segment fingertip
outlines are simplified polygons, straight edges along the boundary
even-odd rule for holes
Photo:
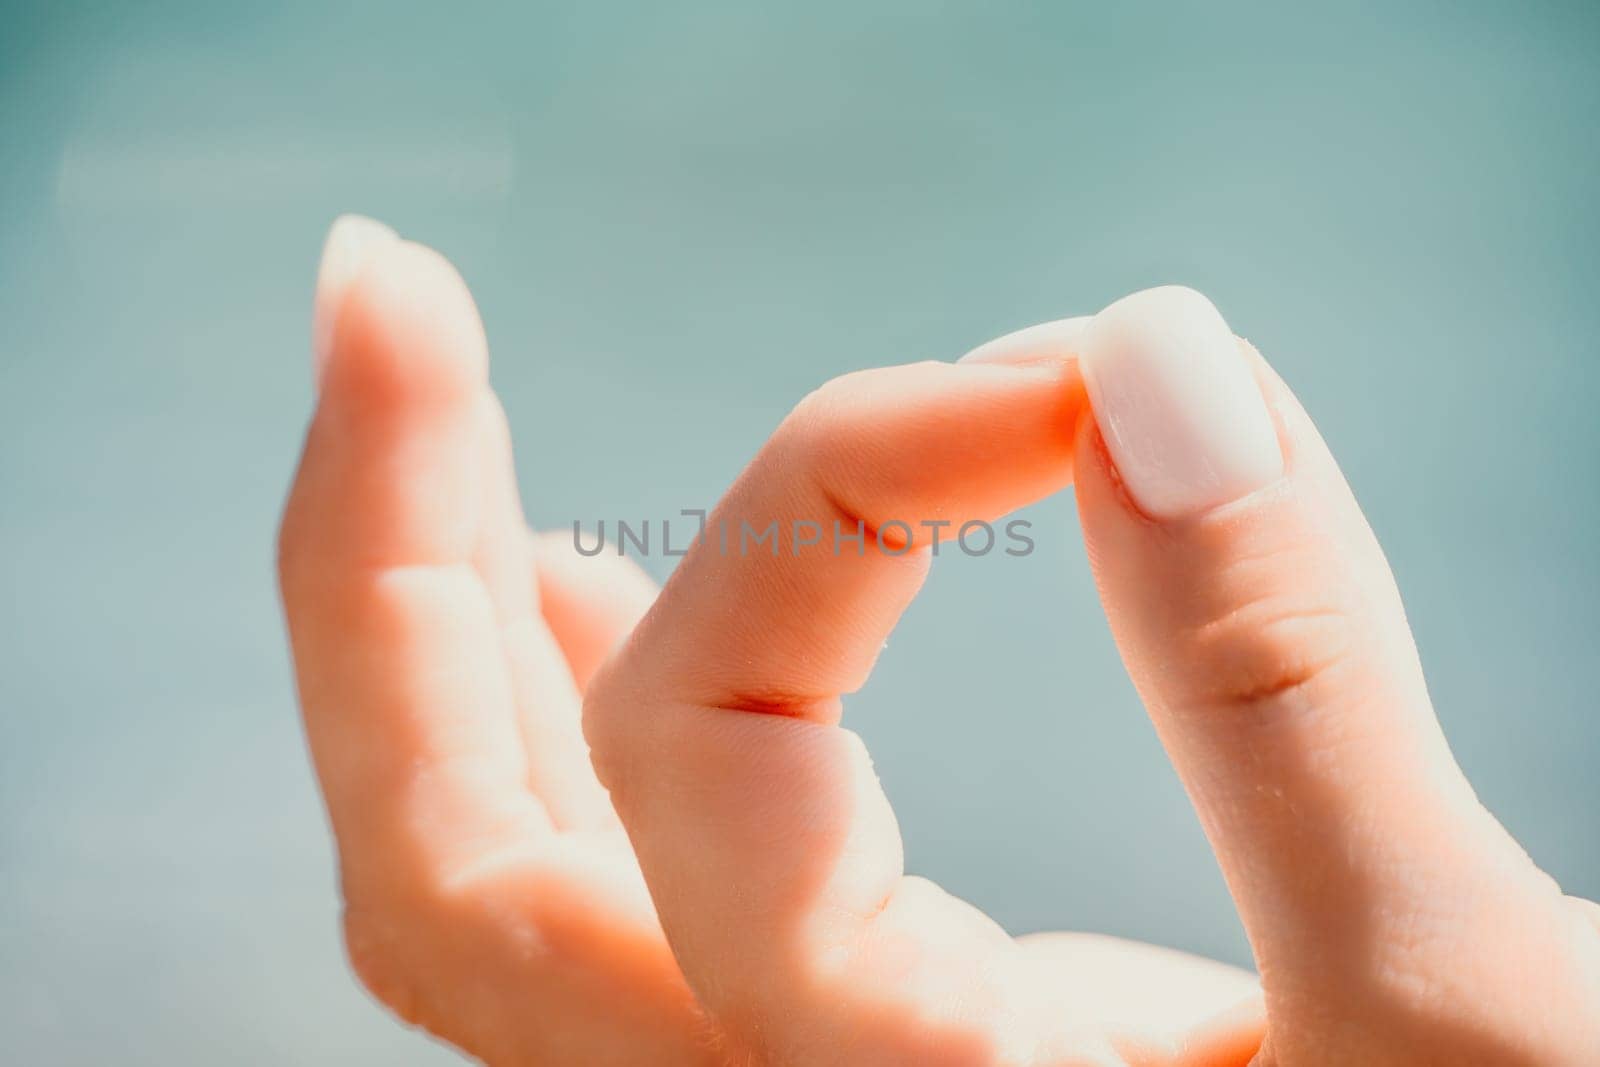
[[[331,351],[336,323],[351,284],[362,271],[371,255],[380,247],[398,240],[398,234],[385,224],[362,215],[344,214],[337,217],[331,225],[325,238],[319,263],[313,310],[313,347],[314,375],[319,386]]]
[[[335,252],[327,299],[339,299],[340,273],[349,272],[332,325],[321,374],[324,403],[356,400],[369,404],[429,401],[450,405],[476,393],[487,383],[487,345],[482,323],[465,281],[443,255],[419,243],[397,238],[385,240],[368,232],[351,239],[366,242],[359,248]],[[352,272],[346,261],[357,255],[361,260]]]
[[[1123,481],[1145,514],[1162,519],[1185,519],[1241,498],[1281,478],[1284,467],[1271,417],[1248,363],[1241,356],[1234,335],[1214,305],[1200,293],[1182,286],[1165,286],[1128,295],[1099,312],[1083,332],[1081,364],[1091,408]]]
[[[295,555],[316,561],[310,571],[319,575],[358,563],[364,565],[459,561],[472,553],[485,505],[482,473],[488,405],[486,343],[476,311],[462,278],[438,252],[393,236],[371,220],[341,221],[331,239],[319,301],[338,301],[318,403],[284,521],[282,539]]]
[[[1071,359],[1077,355],[1084,330],[1091,320],[1092,316],[1077,316],[1037,324],[1014,331],[981,344],[958,359],[959,364],[988,363],[1020,365]]]

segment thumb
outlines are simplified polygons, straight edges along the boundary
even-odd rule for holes
[[[1447,747],[1434,715],[1401,604],[1386,562],[1325,444],[1285,386],[1248,345],[1236,340],[1210,301],[1189,289],[1170,287],[1131,295],[1095,316],[1078,343],[1093,419],[1083,421],[1074,459],[1080,514],[1102,599],[1126,664],[1202,821],[1238,906],[1264,979],[1271,1046],[1281,1061],[1385,1062],[1413,1039],[1433,1053],[1480,1028],[1486,1003],[1523,1020],[1521,1033],[1551,1034],[1597,992],[1593,963],[1575,959],[1577,914],[1478,802]],[[1527,984],[1514,977],[1540,971],[1557,979]]]

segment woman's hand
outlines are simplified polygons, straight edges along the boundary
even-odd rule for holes
[[[1594,906],[1565,898],[1477,804],[1438,733],[1388,568],[1324,446],[1285,387],[1195,293],[1161,289],[1122,301],[1093,320],[1048,325],[992,344],[957,365],[922,364],[849,375],[803,401],[712,514],[710,530],[779,527],[781,544],[743,553],[702,537],[621,651],[588,686],[584,717],[596,767],[637,854],[654,912],[577,733],[576,691],[647,601],[638,579],[531,553],[515,500],[503,422],[485,382],[483,336],[459,279],[433,254],[357,223],[334,235],[320,293],[323,397],[284,525],[282,574],[309,732],[339,841],[352,957],[368,984],[400,1013],[495,1062],[1038,1063],[1276,1063],[1600,1063],[1600,928]],[[1092,559],[1120,648],[1216,849],[1261,966],[1266,1018],[1239,972],[1167,951],[1074,934],[1013,940],[975,909],[902,872],[900,834],[858,738],[839,726],[840,695],[858,687],[929,565],[925,548],[902,549],[894,522],[990,520],[1074,482]],[[797,525],[837,522],[865,546],[801,545]]]
[[[580,692],[594,669],[649,605],[656,591],[644,575],[615,556],[580,560],[564,538],[533,539],[520,513],[504,416],[487,384],[484,334],[462,281],[442,258],[364,219],[343,219],[330,234],[317,294],[318,406],[280,534],[280,572],[306,728],[337,838],[349,959],[367,987],[400,1016],[494,1063],[615,1064],[715,1062],[701,1014],[668,950],[627,841],[593,773],[579,723]]]

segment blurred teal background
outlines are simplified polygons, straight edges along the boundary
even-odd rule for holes
[[[713,501],[791,404],[826,377],[865,365],[954,356],[992,335],[1171,280],[1203,288],[1293,383],[1337,452],[1396,568],[1448,734],[1485,801],[1570,892],[1600,897],[1600,715],[1597,707],[1600,331],[1600,8],[1588,3],[1370,3],[1316,8],[1265,2],[1161,5],[937,4],[438,6],[7,6],[0,21],[0,1039],[14,1063],[450,1063],[366,1002],[342,964],[329,840],[303,752],[273,584],[273,528],[309,409],[308,310],[322,230],[342,210],[374,214],[453,257],[481,300],[533,521],[668,515]],[[1247,962],[1242,936],[1199,830],[1118,663],[1088,578],[1069,497],[1030,510],[1040,550],[1026,559],[946,557],[848,715],[869,743],[907,835],[909,863],[1020,931],[1061,927],[1108,931]]]

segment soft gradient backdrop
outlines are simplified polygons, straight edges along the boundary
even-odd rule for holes
[[[864,365],[955,356],[992,335],[1167,281],[1203,288],[1291,381],[1339,455],[1397,570],[1448,733],[1484,799],[1569,891],[1600,897],[1600,721],[1595,694],[1600,616],[1600,371],[1600,6],[1536,3],[1201,4],[875,4],[463,7],[330,6],[6,5],[0,18],[0,1055],[17,1064],[437,1064],[452,1056],[390,1022],[359,992],[342,962],[329,839],[302,747],[273,581],[273,530],[309,408],[308,309],[320,239],[337,212],[371,213],[452,256],[480,297],[534,522],[668,515],[712,502],[793,402],[827,377]],[[868,741],[905,830],[910,866],[984,906],[1015,932],[1063,926],[1108,931],[1246,962],[1248,952],[1203,838],[1114,655],[1066,496],[1031,509],[1039,550],[1029,558],[944,559],[848,717]]]

